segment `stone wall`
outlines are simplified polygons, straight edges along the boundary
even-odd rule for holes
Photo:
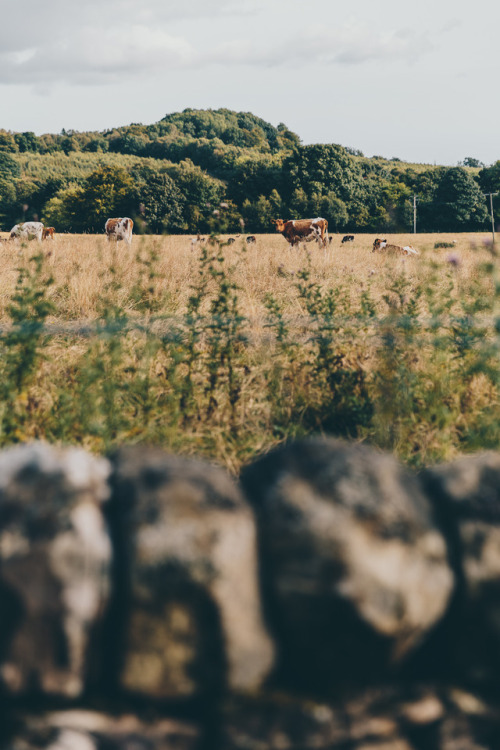
[[[412,474],[390,456],[358,444],[316,438],[290,444],[257,459],[243,471],[238,483],[212,464],[141,446],[123,448],[108,458],[96,458],[77,448],[58,449],[41,443],[16,447],[0,453],[0,749],[5,750],[178,750],[200,748],[219,750],[313,750],[475,750],[500,748],[500,454],[486,453]]]

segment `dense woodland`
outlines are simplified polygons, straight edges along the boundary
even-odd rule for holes
[[[487,167],[468,157],[461,166],[453,167],[408,164],[397,159],[367,158],[359,151],[334,144],[301,145],[299,137],[282,124],[275,127],[252,114],[225,110],[190,110],[168,115],[153,125],[134,124],[101,132],[65,132],[36,136],[33,132],[16,133],[0,130],[0,229],[7,230],[20,220],[39,219],[63,232],[102,232],[106,217],[126,214],[134,219],[138,233],[206,233],[216,224],[220,230],[239,231],[243,219],[246,232],[272,232],[272,219],[322,215],[329,220],[330,231],[405,232],[413,228],[413,195],[417,196],[418,232],[480,231],[490,227],[489,207],[485,193],[500,190],[500,161]],[[494,208],[500,216],[500,198],[496,196]]]

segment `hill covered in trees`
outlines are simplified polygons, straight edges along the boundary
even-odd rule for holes
[[[137,230],[149,233],[207,232],[211,227],[214,212],[222,201],[229,206],[224,212],[225,230],[237,231],[243,218],[247,232],[272,232],[272,217],[323,216],[328,219],[331,231],[390,232],[411,230],[413,194],[418,196],[418,230],[423,231],[470,231],[487,229],[489,216],[484,193],[500,189],[500,161],[483,168],[414,165],[380,157],[366,158],[361,152],[335,144],[304,145],[283,123],[275,127],[250,113],[239,113],[228,110],[184,110],[149,125],[134,124],[98,132],[66,132],[37,136],[32,132],[16,133],[0,130],[0,226],[5,230],[22,219],[40,218],[60,231],[101,232],[106,218],[112,215],[128,215],[135,219]]]

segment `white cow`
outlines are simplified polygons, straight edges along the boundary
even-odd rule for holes
[[[113,239],[117,241],[123,240],[130,246],[132,239],[133,224],[134,224],[133,220],[127,217],[122,218],[110,218],[106,221],[105,230],[108,240]]]
[[[31,222],[26,222],[17,224],[11,229],[9,240],[24,239],[28,240],[37,239],[40,243],[42,240],[42,236],[44,227],[42,223],[33,221]]]

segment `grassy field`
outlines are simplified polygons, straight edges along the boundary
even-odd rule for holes
[[[354,242],[343,245],[338,234],[326,251],[312,244],[291,251],[281,235],[258,235],[256,244],[247,246],[241,239],[227,247],[224,236],[193,250],[189,236],[135,237],[131,246],[108,244],[103,236],[59,235],[54,242],[0,245],[0,311],[2,362],[0,413],[0,445],[35,438],[82,444],[100,452],[124,442],[156,442],[177,451],[207,455],[235,471],[252,455],[290,437],[325,432],[369,441],[418,466],[484,447],[500,447],[500,409],[498,401],[498,262],[487,235],[391,235],[387,240],[396,244],[411,244],[421,252],[417,258],[371,253],[374,235],[357,235]],[[448,248],[435,248],[436,243],[450,243]],[[42,258],[30,260],[40,249]]]
[[[299,271],[309,265],[316,279],[326,285],[342,284],[353,299],[359,296],[360,290],[369,286],[377,303],[396,274],[404,272],[408,279],[418,282],[429,272],[429,263],[443,268],[442,289],[446,286],[446,275],[450,267],[450,256],[457,257],[460,266],[454,267],[456,277],[463,284],[477,280],[484,262],[492,258],[487,248],[491,234],[384,235],[389,242],[401,245],[411,244],[422,253],[420,258],[392,256],[371,252],[374,235],[357,235],[353,243],[341,244],[342,235],[333,235],[332,243],[326,253],[313,243],[291,251],[280,234],[258,235],[256,244],[247,246],[240,240],[224,249],[224,253],[230,263],[240,259],[234,280],[240,287],[241,312],[257,324],[265,318],[264,298],[268,293],[274,294],[290,315],[302,315],[305,309],[290,292]],[[110,276],[106,269],[116,261],[116,269],[123,283],[121,303],[124,311],[134,314],[135,302],[129,293],[141,268],[137,261],[137,252],[146,254],[153,249],[157,254],[155,288],[165,313],[175,314],[184,313],[191,286],[197,279],[199,249],[192,250],[190,236],[171,236],[167,237],[135,236],[131,249],[123,243],[111,246],[103,236],[85,235],[58,235],[54,242],[46,241],[41,247],[47,257],[47,265],[56,282],[51,293],[57,308],[51,319],[76,320],[90,320],[98,317],[98,305]],[[0,265],[0,319],[4,318],[6,306],[16,283],[17,268],[37,251],[35,244],[31,243],[19,249],[11,244],[1,246]],[[453,248],[433,249],[436,242],[456,243]],[[220,235],[223,243],[229,236]]]

